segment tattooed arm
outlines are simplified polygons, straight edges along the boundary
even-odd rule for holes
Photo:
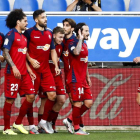
[[[9,50],[6,48],[4,48],[3,51],[3,55],[8,64],[11,66],[13,73],[15,77],[15,78],[20,79],[21,79],[21,75],[19,71],[13,62],[11,57],[9,53]]]
[[[81,51],[83,40],[83,34],[82,36],[80,28],[78,32],[79,34],[79,41],[77,45],[73,51],[73,52],[75,55],[79,55]]]

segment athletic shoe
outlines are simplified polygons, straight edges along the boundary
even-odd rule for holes
[[[81,129],[81,130],[89,134],[91,133],[86,132],[86,130],[84,126],[79,128]]]
[[[72,122],[71,124],[67,119],[67,118],[63,120],[63,123],[66,127],[69,133],[70,132],[72,135],[74,133],[73,130]]]
[[[54,130],[54,133],[58,133],[58,131],[56,130]]]
[[[33,134],[39,134],[39,133],[35,127],[34,127],[28,131],[30,132],[28,133]]]
[[[78,135],[89,135],[89,133],[85,132],[80,129],[73,134]]]
[[[7,130],[3,131],[3,134],[6,135],[17,135],[17,133],[16,133],[11,129],[5,129]]]
[[[38,132],[41,133],[46,133],[46,131],[42,128],[38,128]]]
[[[48,122],[46,121],[47,124],[50,131],[50,132],[54,133],[54,131],[52,127],[52,122]]]
[[[43,128],[44,129],[46,133],[52,134],[52,131],[50,131],[48,126],[47,123],[41,123],[39,122],[38,126],[39,128]]]
[[[23,124],[18,125],[17,126],[14,122],[13,127],[14,128],[18,129],[21,133],[25,134],[29,134],[30,133],[26,130],[25,129],[23,126]]]

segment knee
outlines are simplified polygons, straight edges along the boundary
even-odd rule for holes
[[[52,101],[55,101],[56,99],[56,93],[54,91],[53,93],[49,93],[48,95],[48,99]]]
[[[93,104],[93,101],[90,101],[83,104],[86,106],[86,107],[91,108]]]
[[[35,99],[35,95],[33,93],[32,95],[28,95],[28,99],[26,99],[31,101],[29,102],[33,102]]]
[[[63,106],[65,102],[65,99],[61,99],[63,100],[58,101],[58,105],[61,106]]]
[[[136,100],[138,104],[139,106],[140,104],[140,98],[137,97]]]

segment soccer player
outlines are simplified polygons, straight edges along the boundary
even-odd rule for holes
[[[22,126],[22,121],[24,117],[27,113],[30,108],[32,108],[33,102],[35,98],[35,94],[34,87],[32,83],[31,78],[27,72],[26,61],[27,41],[26,37],[22,34],[22,31],[26,29],[27,24],[27,18],[25,14],[23,13],[22,9],[16,9],[12,11],[11,11],[7,17],[6,20],[6,26],[12,30],[7,33],[5,37],[3,48],[3,55],[7,63],[5,70],[5,96],[6,98],[3,110],[4,116],[4,129],[3,134],[13,135],[17,135],[10,127],[11,107],[14,102],[18,92],[19,92],[20,96],[26,96],[26,98],[20,108],[18,117],[13,125],[13,127],[18,129],[23,133],[28,135],[28,131],[24,129],[23,124]]]
[[[47,120],[48,122],[52,122],[52,126],[55,134],[56,133],[58,132],[55,129],[55,123],[57,119],[59,112],[65,102],[65,90],[63,84],[62,77],[61,73],[60,75],[56,75],[55,68],[55,67],[52,60],[51,56],[50,54],[49,62],[50,68],[53,75],[56,87],[56,95],[57,95],[56,99],[56,103],[55,103],[51,112],[48,119]],[[55,27],[53,30],[53,35],[55,47],[56,52],[57,52],[58,61],[58,65],[60,68],[59,60],[62,54],[63,48],[63,43],[62,43],[64,36],[64,29],[60,27]]]
[[[68,47],[70,42],[74,41],[75,37],[74,33],[73,32],[75,28],[76,24],[74,20],[70,18],[67,18],[62,21],[63,22],[63,26],[65,34],[65,36],[63,42],[64,46],[62,56],[62,60],[64,64],[64,69],[65,79],[65,83],[66,93],[68,94],[70,102],[71,102],[71,106],[73,103],[71,99],[71,97],[70,90],[67,83],[67,75],[70,68],[69,59],[69,54]],[[73,133],[73,129],[72,122],[70,119],[64,119],[63,122],[66,127],[70,133]]]
[[[39,109],[39,114],[41,120],[39,122],[38,127],[44,129],[46,133],[54,133],[54,132],[50,124],[46,121],[55,103],[56,97],[56,89],[55,84],[52,73],[51,73],[49,65],[49,55],[51,51],[52,60],[55,66],[55,69],[56,75],[59,75],[60,73],[57,62],[57,55],[55,49],[52,32],[50,30],[46,29],[47,25],[47,20],[46,15],[44,10],[41,9],[39,10],[34,11],[33,15],[34,21],[35,19],[36,24],[35,26],[25,31],[24,35],[27,37],[28,43],[28,52],[27,57],[31,65],[30,66],[33,72],[36,76],[36,78],[34,82],[35,93],[37,94],[39,91],[39,89],[40,87],[43,92],[43,93],[47,94],[48,99],[46,101],[46,98],[41,98],[41,106]],[[42,110],[42,105],[45,108],[43,109]]]
[[[1,53],[1,49],[3,45],[4,39],[4,34],[0,32],[0,55]],[[0,61],[3,62],[4,60],[4,58],[1,54],[0,56]]]
[[[89,77],[87,64],[88,60],[88,50],[87,45],[84,41],[84,40],[88,40],[89,32],[89,27],[84,23],[78,23],[75,28],[75,31],[77,38],[73,39],[75,40],[69,44],[69,50],[70,54],[69,55],[70,65],[70,69],[68,73],[67,78],[71,93],[71,98],[72,96],[73,103],[72,120],[74,124],[74,131],[76,135],[86,135],[90,134],[84,131],[80,128],[80,118],[82,117],[81,115],[91,107],[93,102],[92,99],[92,95],[89,86],[91,86],[91,82]],[[81,103],[84,102],[83,104]]]
[[[140,104],[140,82],[139,85],[137,92],[136,102],[137,102],[139,106]],[[137,57],[132,60],[136,63],[136,64],[140,62],[140,57]]]

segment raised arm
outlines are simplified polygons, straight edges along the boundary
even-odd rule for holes
[[[79,0],[76,0],[68,6],[66,10],[67,11],[73,11],[73,10],[75,7]]]

